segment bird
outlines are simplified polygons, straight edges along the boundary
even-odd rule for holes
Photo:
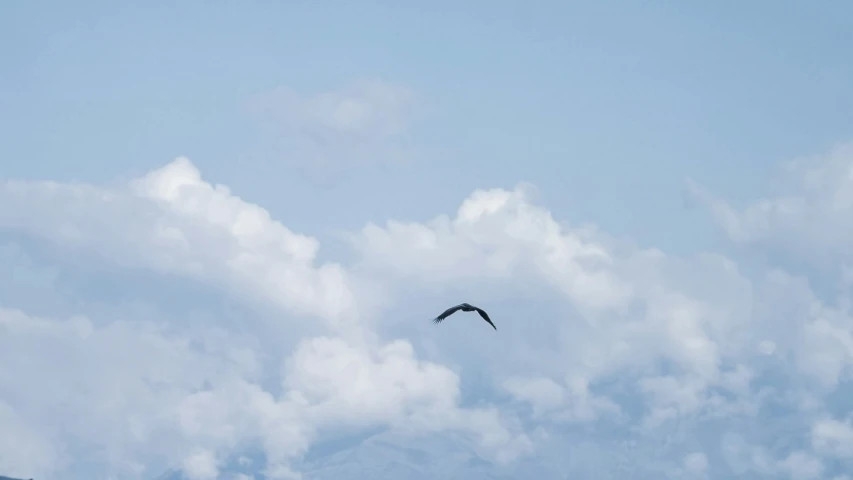
[[[433,319],[433,322],[437,324],[439,323],[457,311],[462,310],[460,311],[469,312],[476,311],[480,316],[496,330],[496,327],[491,320],[486,312],[480,308],[467,303],[463,303],[448,309],[438,316]]]

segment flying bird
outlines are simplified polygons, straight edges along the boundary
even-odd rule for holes
[[[434,323],[439,323],[454,313],[460,310],[466,312],[470,312],[475,311],[488,323],[496,330],[496,328],[486,312],[480,308],[471,305],[467,303],[463,303],[456,306],[450,308],[445,311],[434,319],[433,320]]]

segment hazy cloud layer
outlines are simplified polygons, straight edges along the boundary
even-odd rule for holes
[[[291,164],[298,161],[330,171],[340,171],[372,164],[387,164],[403,161],[411,152],[406,147],[407,134],[418,110],[417,98],[411,90],[405,87],[374,79],[363,79],[340,89],[309,93],[282,86],[256,94],[248,103],[248,109],[264,126],[264,141],[274,153],[272,157]]]

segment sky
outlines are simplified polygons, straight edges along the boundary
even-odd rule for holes
[[[189,480],[334,479],[730,479],[851,480],[853,469],[853,329],[853,61],[853,6],[848,2],[716,2],[712,4],[601,2],[429,2],[150,2],[131,4],[89,1],[0,3],[0,464],[0,475],[45,480],[76,478]],[[429,320],[461,301],[486,308],[497,331],[471,313],[458,313],[436,326]]]

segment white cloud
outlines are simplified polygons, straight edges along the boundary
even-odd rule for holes
[[[512,191],[499,190],[477,191],[462,203],[455,218],[441,216],[425,224],[389,222],[385,228],[371,224],[350,239],[364,259],[360,269],[403,279],[450,284],[497,278],[514,285],[540,281],[564,295],[591,325],[567,328],[560,350],[567,383],[580,379],[584,396],[588,385],[616,374],[650,372],[661,358],[671,361],[688,376],[676,381],[675,377],[644,379],[639,386],[659,408],[653,415],[690,411],[705,403],[708,387],[732,388],[727,378],[759,343],[749,325],[750,286],[731,261],[711,254],[688,260],[670,259],[657,250],[641,250],[619,243],[588,228],[571,228],[557,223],[546,209],[530,202],[528,187],[522,186]],[[556,403],[570,383],[547,385],[540,379],[525,392],[518,382],[507,385],[516,396],[528,399],[541,410],[545,402]],[[579,415],[594,418],[593,411],[619,411],[603,398],[585,406]],[[511,334],[527,335],[522,328]],[[699,282],[700,274],[709,281]],[[687,382],[676,388],[676,382]]]
[[[684,456],[683,464],[685,471],[692,476],[699,476],[705,473],[708,467],[708,460],[706,455],[701,452],[694,452]]]
[[[187,158],[180,157],[171,163],[131,182],[127,188],[111,189],[72,184],[6,182],[0,205],[0,226],[24,230],[66,245],[81,246],[126,266],[150,268],[163,272],[184,275],[233,290],[242,295],[285,308],[297,315],[315,315],[325,319],[337,328],[345,328],[358,314],[352,282],[342,267],[334,263],[313,265],[319,246],[316,239],[295,233],[271,218],[266,210],[235,197],[226,186],[209,184],[201,179],[199,171]]]
[[[794,480],[810,480],[820,478],[824,470],[823,463],[817,458],[810,454],[805,452],[798,451],[792,453],[779,463],[780,469],[788,474]]]
[[[260,441],[274,470],[291,474],[287,462],[304,453],[316,437],[318,429],[385,425],[409,431],[434,431],[455,430],[469,433],[487,455],[493,454],[496,461],[505,462],[531,450],[527,437],[507,430],[499,414],[489,409],[459,409],[458,404],[458,376],[444,367],[415,360],[411,346],[402,340],[380,346],[374,351],[365,346],[352,346],[342,339],[321,337],[305,340],[289,358],[282,376],[285,393],[279,399],[254,382],[256,364],[235,344],[222,351],[198,351],[188,346],[193,338],[170,335],[154,326],[113,322],[98,328],[85,318],[50,320],[28,317],[17,311],[0,311],[2,360],[4,368],[0,381],[4,391],[15,392],[15,404],[2,410],[5,432],[15,432],[21,439],[10,452],[18,452],[0,462],[5,472],[46,469],[56,460],[56,450],[79,439],[106,447],[116,467],[130,471],[138,460],[155,461],[188,450],[182,466],[194,478],[216,478],[216,451],[228,454],[234,447]]]
[[[204,450],[197,450],[184,460],[183,465],[184,472],[188,475],[191,480],[215,480],[219,475],[219,471],[216,458],[210,451]]]
[[[417,274],[425,280],[438,282],[463,281],[495,277],[505,279],[518,274],[530,274],[543,277],[556,288],[568,294],[578,305],[592,309],[612,308],[626,305],[632,294],[630,287],[613,274],[613,260],[604,247],[591,240],[592,232],[582,230],[566,231],[555,222],[548,211],[528,203],[528,187],[523,186],[513,191],[497,189],[476,191],[462,203],[454,220],[443,215],[426,224],[389,221],[386,228],[371,224],[352,238],[353,244],[372,267],[400,274]]]
[[[374,338],[364,315],[371,310],[355,301],[356,288],[347,272],[337,264],[313,265],[318,245],[312,238],[296,234],[271,219],[266,211],[232,196],[226,187],[207,184],[188,160],[183,158],[130,183],[127,188],[107,189],[92,186],[10,182],[4,186],[1,224],[91,252],[113,262],[182,276],[228,290],[255,305],[259,300],[294,315],[319,318],[332,336],[305,337],[292,353],[279,352],[287,362],[281,376],[282,394],[276,395],[260,384],[261,363],[250,336],[247,343],[214,327],[201,331],[155,323],[115,320],[93,321],[82,316],[54,320],[35,317],[11,309],[1,311],[0,388],[14,394],[3,423],[41,435],[19,445],[28,454],[4,459],[5,471],[22,471],[37,465],[45,471],[64,468],[56,455],[64,446],[78,450],[80,440],[106,450],[112,470],[136,475],[146,465],[155,467],[182,455],[183,469],[198,478],[215,478],[218,457],[257,443],[266,451],[270,478],[299,476],[289,467],[326,428],[387,426],[412,432],[453,430],[468,434],[478,449],[498,462],[507,462],[531,450],[531,443],[491,407],[461,408],[457,373],[439,365],[418,361],[410,343],[400,340],[387,342]],[[72,468],[98,459],[71,459]],[[226,341],[210,342],[211,335]],[[205,341],[203,349],[192,346]]]
[[[44,477],[53,473],[52,468],[61,465],[62,460],[61,451],[44,433],[38,431],[10,406],[4,402],[0,402],[0,429],[3,433],[0,437],[0,470],[3,474],[15,477],[26,477],[31,476],[37,478]]]
[[[813,425],[811,434],[812,438],[812,444],[815,450],[824,454],[835,456],[840,458],[853,460],[853,425],[849,420],[844,422],[832,419],[824,419],[817,422]]]
[[[776,457],[764,446],[749,444],[737,435],[728,435],[724,438],[723,449],[726,460],[732,468],[734,473],[741,475],[753,472],[764,478],[771,476],[782,476],[796,480],[809,480],[821,478],[825,471],[825,464],[814,455],[806,451],[800,450],[791,451],[787,455]]]
[[[530,441],[524,436],[508,431],[499,415],[491,409],[459,409],[458,404],[458,376],[444,367],[416,360],[411,346],[405,341],[391,342],[374,350],[348,344],[341,339],[318,337],[303,341],[286,361],[282,377],[285,394],[277,399],[255,385],[242,382],[214,391],[199,392],[184,399],[179,408],[182,430],[195,441],[222,448],[232,446],[245,437],[257,435],[265,446],[268,461],[273,463],[272,470],[281,469],[289,475],[288,461],[303,454],[322,431],[344,428],[360,428],[384,425],[403,431],[420,432],[453,430],[471,434],[486,454],[503,463],[530,451]]]
[[[548,416],[555,420],[574,422],[588,422],[597,420],[600,416],[619,416],[621,407],[609,399],[593,394],[589,390],[588,382],[583,378],[567,378],[565,387],[546,377],[527,378],[511,377],[504,382],[504,388],[516,399],[530,403],[533,409],[534,417]]]
[[[709,211],[717,223],[733,241],[776,248],[785,253],[831,266],[835,260],[841,260],[841,265],[848,265],[853,258],[853,249],[849,248],[853,240],[853,162],[853,144],[844,144],[836,147],[824,155],[802,158],[783,164],[775,191],[769,196],[755,200],[743,208],[737,208],[693,180],[688,182],[688,192]]]
[[[529,189],[523,186],[513,191],[497,190],[477,191],[464,201],[455,218],[441,216],[425,224],[389,221],[385,227],[370,224],[350,240],[363,256],[362,269],[419,281],[454,284],[498,277],[515,285],[543,281],[565,295],[595,326],[584,333],[583,340],[565,339],[563,360],[567,371],[593,382],[618,372],[649,370],[660,359],[670,360],[682,370],[683,375],[646,376],[638,384],[655,406],[650,413],[658,420],[692,411],[707,404],[709,387],[722,388],[745,394],[749,391],[749,369],[743,366],[757,353],[792,352],[799,371],[830,389],[845,375],[853,358],[849,316],[837,307],[826,305],[815,296],[807,282],[777,270],[753,281],[746,279],[731,260],[713,255],[678,260],[654,250],[641,250],[618,243],[588,228],[571,228],[556,222],[547,210],[530,202]],[[525,393],[531,402],[556,401],[558,390],[551,388],[548,393]],[[771,304],[783,294],[787,310]],[[734,383],[736,372],[742,378]]]
[[[775,342],[767,340],[763,340],[758,344],[758,349],[762,354],[767,355],[772,355],[775,351],[776,347]]]
[[[0,466],[5,471],[15,471],[37,462],[41,471],[50,472],[52,467],[61,468],[64,464],[52,452],[68,450],[66,462],[78,462],[80,443],[99,446],[115,464],[111,467],[122,472],[134,471],[140,461],[151,461],[180,449],[181,444],[175,434],[175,424],[169,413],[177,402],[202,386],[205,381],[217,383],[231,376],[252,378],[256,371],[251,355],[235,336],[225,346],[207,342],[208,353],[189,347],[189,338],[171,333],[158,324],[114,321],[98,327],[85,317],[54,320],[28,316],[19,311],[2,309],[0,313],[0,358],[4,367],[0,372],[0,385],[19,427],[11,430],[40,448],[28,448],[29,455],[16,455]]]
[[[151,199],[189,224],[199,224],[223,235],[232,244],[225,246],[226,257],[217,259],[207,258],[210,268],[239,286],[303,314],[315,315],[335,320],[356,314],[353,295],[346,272],[337,264],[312,265],[320,245],[316,239],[294,233],[278,222],[272,220],[268,212],[231,194],[226,186],[212,185],[202,180],[199,171],[188,159],[181,157],[168,165],[132,182],[133,191],[144,198]],[[184,239],[183,232],[175,227],[164,230],[175,238]],[[184,248],[189,249],[189,244],[183,243]]]
[[[565,399],[565,389],[560,385],[548,378],[543,377],[527,379],[514,377],[506,380],[504,387],[516,398],[529,402],[532,406],[536,414],[546,411],[554,409],[562,405]]]
[[[827,419],[826,402],[849,378],[853,349],[853,322],[843,301],[832,303],[817,294],[809,279],[779,271],[742,270],[732,258],[708,253],[681,259],[615,239],[593,228],[565,225],[532,200],[532,188],[477,190],[464,200],[453,217],[442,215],[424,223],[395,221],[367,225],[349,238],[359,257],[353,265],[317,261],[318,240],[295,232],[221,186],[207,183],[189,159],[180,158],[125,185],[111,187],[43,182],[6,182],[0,191],[0,227],[52,240],[68,253],[86,252],[91,258],[189,280],[235,298],[265,314],[240,320],[241,335],[232,324],[192,324],[169,318],[129,319],[92,311],[83,300],[64,316],[48,318],[14,309],[15,299],[7,296],[0,314],[0,426],[20,434],[21,442],[0,441],[14,453],[0,456],[2,471],[24,476],[79,473],[103,464],[110,473],[141,477],[167,465],[178,465],[193,478],[212,478],[228,469],[228,458],[260,448],[270,478],[300,478],[300,462],[326,437],[386,427],[402,437],[452,435],[497,472],[529,475],[536,461],[554,470],[583,475],[583,465],[682,478],[703,478],[726,471],[806,479],[835,474],[823,457],[849,458],[849,423]],[[499,331],[488,337],[457,338],[464,325],[452,322],[421,336],[402,337],[428,323],[400,323],[390,337],[385,313],[439,288],[479,293],[485,301],[543,303],[537,313],[519,317],[497,314]],[[341,113],[324,106],[323,129],[395,131],[357,108]],[[785,418],[798,433],[784,448],[773,446],[769,404],[795,412]],[[563,438],[583,438],[586,443],[570,457],[556,451]]]

